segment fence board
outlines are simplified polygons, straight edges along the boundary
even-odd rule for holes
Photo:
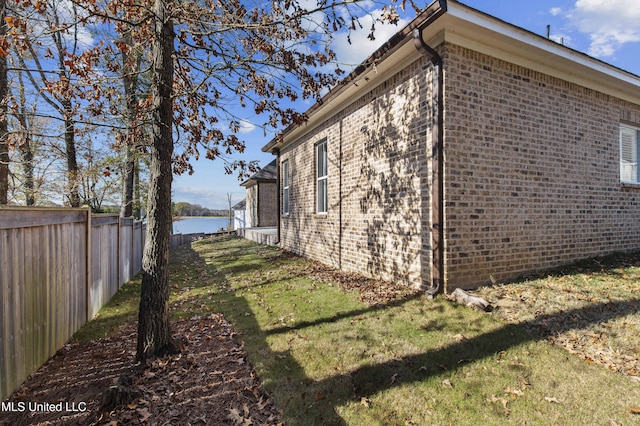
[[[20,212],[20,214],[12,215],[3,218],[0,222],[0,229],[10,229],[32,227],[54,225],[65,223],[76,223],[86,221],[87,211],[66,209],[64,210],[56,210],[58,214],[54,215],[51,214],[52,209],[36,208],[21,208],[10,208],[16,212]]]
[[[120,242],[118,241],[119,235],[119,220],[118,216],[110,216],[97,215],[92,217],[91,222],[91,282],[89,289],[89,319],[93,318],[104,304],[117,292],[119,285],[119,252]]]
[[[92,215],[85,209],[40,209],[0,207],[0,304],[2,308],[0,326],[0,399],[6,398],[34,371],[67,342],[73,334],[104,305],[118,289],[123,279],[127,280],[140,269],[145,226],[132,220],[121,220],[115,215]]]
[[[133,263],[132,261],[134,240],[133,239],[133,219],[121,219],[120,228],[120,253],[119,257],[120,267],[120,283],[129,281],[134,275]]]
[[[223,233],[192,233],[190,234],[172,234],[170,240],[170,249],[172,249],[207,237],[208,236],[221,234]]]
[[[6,257],[1,255],[7,251],[6,244],[6,235],[0,235],[0,304],[3,308],[3,315],[10,305],[7,297],[8,289],[8,277],[9,269],[6,261]],[[7,340],[8,336],[8,321],[3,320],[0,324],[0,377],[8,377],[8,372],[7,368],[8,360],[7,348],[8,344]],[[6,385],[8,380],[0,380],[0,394],[3,395],[7,392]]]
[[[133,245],[134,249],[133,258],[133,263],[134,271],[138,271],[142,270],[142,263],[144,247],[146,239],[146,226],[141,222],[139,221],[134,223],[134,231],[133,236],[134,240]]]

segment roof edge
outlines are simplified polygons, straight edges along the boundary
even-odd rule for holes
[[[305,114],[309,116],[326,104],[330,102],[337,97],[354,81],[372,67],[394,52],[400,46],[403,41],[411,40],[414,29],[427,26],[447,11],[447,0],[435,0],[422,12],[418,15],[406,26],[395,34],[350,73],[306,111]],[[262,152],[272,152],[280,147],[284,138],[300,125],[292,124],[280,133],[262,148]]]
[[[291,125],[286,128],[264,146],[261,151],[275,153],[288,144],[287,137],[296,137],[296,130],[308,125],[314,126],[312,117],[333,101],[343,95],[362,78],[366,79],[372,70],[377,70],[383,60],[404,48],[407,43],[412,41],[412,32],[418,28],[424,29],[431,28],[432,43],[436,34],[442,33],[442,42],[450,42],[522,66],[530,68],[531,62],[549,55],[558,60],[552,63],[548,58],[532,69],[631,102],[637,102],[638,96],[631,96],[628,92],[639,93],[635,90],[640,86],[640,76],[570,47],[560,44],[541,35],[471,7],[457,0],[450,0],[450,8],[445,0],[436,0],[385,43],[306,111],[307,121],[303,124]],[[500,41],[483,44],[485,48],[479,49],[480,38],[478,34],[465,33],[465,28],[450,26],[461,23],[501,36]],[[514,51],[514,47],[504,48],[510,40],[527,48],[537,55],[533,58],[525,57]],[[567,71],[566,66],[573,64],[578,68]],[[437,19],[444,15],[446,19]]]

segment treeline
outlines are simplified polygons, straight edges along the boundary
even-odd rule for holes
[[[198,216],[221,217],[229,217],[229,211],[225,210],[209,209],[196,204],[192,204],[185,202],[177,202],[172,204],[172,211],[174,217],[190,216]]]

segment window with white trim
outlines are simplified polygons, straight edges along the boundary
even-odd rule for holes
[[[290,194],[289,177],[289,161],[285,160],[282,164],[282,181],[283,181],[282,185],[283,189],[282,212],[284,215],[289,214],[289,198]]]
[[[316,193],[317,197],[316,202],[316,209],[317,213],[327,213],[328,204],[327,187],[328,178],[327,159],[327,143],[326,139],[316,144],[316,176],[317,180],[316,185]]]
[[[622,182],[633,183],[640,183],[640,177],[638,173],[638,163],[640,152],[639,146],[640,138],[640,128],[624,124],[620,124],[620,179]]]

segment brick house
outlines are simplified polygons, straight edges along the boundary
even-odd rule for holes
[[[290,127],[262,149],[277,155],[280,206],[279,239],[280,247],[348,271],[356,271],[409,285],[420,286],[429,292],[476,287],[494,280],[505,281],[595,255],[640,249],[640,176],[636,167],[640,153],[640,77],[461,4],[442,0],[435,2],[365,61],[307,112],[309,119],[305,125]]]
[[[244,228],[265,227],[276,226],[278,222],[278,210],[276,172],[276,160],[275,159],[240,185],[246,187],[245,210],[245,224]]]

